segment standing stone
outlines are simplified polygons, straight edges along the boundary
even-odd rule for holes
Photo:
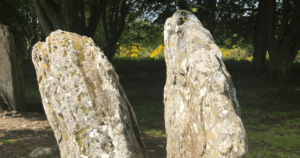
[[[26,107],[21,105],[24,103],[25,95],[23,79],[23,75],[21,57],[20,53],[17,52],[17,47],[15,44],[13,35],[9,27],[5,25],[0,25],[0,93],[2,98],[0,99],[1,103],[0,112],[5,110],[9,111],[13,110],[18,111],[25,111]],[[3,102],[4,99],[7,102]],[[6,106],[3,109],[4,104]]]
[[[230,74],[227,71],[223,62],[222,54],[215,43],[209,31],[204,28],[199,20],[190,12],[178,9],[172,17],[167,19],[164,28],[165,59],[167,67],[167,79],[164,91],[165,117],[165,121],[167,137],[167,158],[197,158],[201,157],[208,158],[237,158],[248,157],[247,152],[247,135],[241,120],[241,114],[240,107],[236,98],[236,92],[232,82]]]
[[[106,57],[90,38],[72,33],[59,30],[53,32],[47,37],[46,42],[39,42],[33,47],[32,58],[37,74],[37,78],[44,108],[49,122],[53,130],[58,143],[62,158],[142,158],[148,157],[145,147],[141,139],[135,114],[119,82],[119,79],[113,67]]]

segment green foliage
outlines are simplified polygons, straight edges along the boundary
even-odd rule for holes
[[[125,46],[131,46],[133,42],[134,43],[139,43],[144,47],[148,49],[155,49],[159,44],[163,43],[163,33],[164,27],[163,25],[159,26],[152,26],[148,23],[141,21],[139,22],[134,22],[129,25],[126,26],[122,35],[119,41],[120,45]]]

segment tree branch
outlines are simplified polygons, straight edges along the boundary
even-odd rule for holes
[[[103,4],[103,5],[105,9],[102,10],[102,23],[104,30],[106,43],[108,43],[110,39],[109,36],[109,32],[107,27],[106,16],[106,10],[107,0],[105,0]]]
[[[54,29],[52,24],[50,20],[48,18],[41,5],[39,0],[33,0],[33,4],[35,9],[37,13],[38,19],[43,22],[40,22],[40,24],[41,26],[45,36],[47,37]]]
[[[290,0],[283,0],[283,7],[282,14],[281,23],[279,31],[279,34],[277,39],[279,42],[283,39],[287,29],[288,23],[289,19],[290,20],[289,16],[290,8]]]
[[[117,40],[119,39],[124,28],[125,24],[126,17],[129,11],[129,9],[131,5],[131,2],[133,1],[128,1],[128,3],[126,6],[126,0],[122,0],[121,9],[121,18],[119,22],[119,28],[117,29],[117,33],[115,37],[116,41]]]
[[[55,4],[53,0],[39,0],[40,4],[48,18],[51,22],[52,23],[54,28],[53,28],[54,30],[59,29],[63,29],[64,27],[63,23],[61,23],[62,15],[61,17],[60,12],[58,8],[59,8],[59,5]]]
[[[89,23],[87,27],[87,36],[89,37],[93,37],[93,35],[94,35],[99,22],[99,20],[101,16],[102,12],[101,11],[106,8],[103,8],[103,6],[104,6],[101,0],[94,0],[94,1],[91,5],[91,15],[89,19]]]

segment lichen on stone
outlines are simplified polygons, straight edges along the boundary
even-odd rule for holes
[[[34,47],[32,54],[32,58],[37,71],[39,89],[43,100],[45,99],[49,100],[46,106],[45,111],[55,135],[56,139],[61,150],[61,157],[70,157],[79,158],[80,156],[89,157],[93,157],[106,154],[112,157],[147,157],[147,153],[138,132],[137,123],[134,114],[124,110],[131,107],[124,93],[124,91],[122,97],[118,96],[120,88],[117,75],[112,66],[99,48],[95,46],[93,40],[87,37],[59,30],[51,33],[47,38],[45,42],[41,42]],[[93,129],[95,125],[105,126],[105,131],[95,139],[90,138],[88,133]],[[103,143],[113,143],[108,150],[104,151],[97,148],[97,143],[99,140]],[[128,121],[120,120],[122,118],[135,118]],[[114,128],[120,123],[123,123],[118,130]],[[46,55],[42,52],[45,50],[49,53]],[[102,139],[109,137],[111,140]],[[42,67],[45,63],[47,68]],[[123,144],[129,144],[125,147]]]
[[[164,52],[167,69],[167,79],[164,91],[165,122],[167,137],[167,158],[178,157],[184,158],[187,157],[203,157],[207,158],[224,156],[231,157],[247,157],[247,136],[241,120],[240,107],[235,101],[234,92],[230,92],[234,87],[229,74],[226,69],[221,54],[208,31],[203,27],[201,23],[192,13],[182,10],[177,10],[172,17],[167,19],[164,30],[164,44],[169,47]]]

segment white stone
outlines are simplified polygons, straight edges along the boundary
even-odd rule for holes
[[[167,158],[196,158],[201,157],[205,158],[220,157],[243,158],[248,157],[247,144],[247,136],[241,120],[241,110],[236,97],[236,91],[233,85],[230,74],[227,71],[223,62],[222,55],[209,32],[204,28],[199,20],[190,11],[179,10],[171,17],[166,20],[164,32],[164,42],[165,48],[164,52],[167,68],[167,79],[164,91],[165,117],[165,122],[167,137]]]
[[[113,67],[104,54],[94,43],[92,39],[87,37],[68,32],[58,30],[53,32],[47,37],[45,42],[39,42],[33,47],[32,58],[36,71],[39,88],[42,98],[45,111],[49,122],[53,130],[61,152],[60,153],[62,158],[96,157],[102,155],[107,155],[110,157],[119,157],[117,156],[143,158],[148,157],[146,150],[139,133],[137,121],[133,110],[119,82],[119,78]],[[102,147],[104,145],[105,151],[99,146],[99,141]]]

